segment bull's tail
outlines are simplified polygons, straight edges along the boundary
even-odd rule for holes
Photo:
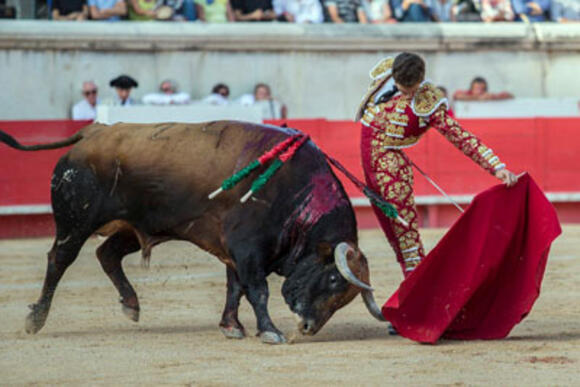
[[[64,147],[75,144],[83,138],[82,132],[80,131],[69,137],[61,141],[52,143],[45,144],[25,145],[21,144],[8,134],[0,130],[0,142],[4,143],[13,148],[23,151],[32,151],[45,150],[56,149]]]

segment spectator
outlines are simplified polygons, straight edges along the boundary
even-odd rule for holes
[[[512,0],[513,10],[517,16],[516,20],[520,21],[529,22],[539,22],[546,21],[546,17],[545,13],[550,9],[550,0]]]
[[[117,95],[112,99],[114,100],[110,103],[114,106],[132,106],[137,104],[130,96],[131,90],[138,87],[138,83],[134,79],[129,76],[125,75],[121,75],[116,78],[110,81],[110,86],[115,87]]]
[[[477,22],[481,21],[481,0],[458,0],[455,5],[453,5],[451,9],[451,13],[452,21],[465,22]]]
[[[154,20],[156,17],[157,0],[129,0],[129,20],[136,21],[145,21]]]
[[[233,11],[229,0],[195,0],[196,7],[199,15],[199,20],[206,22],[213,23],[220,23],[231,22],[235,20]]]
[[[158,20],[190,21],[194,21],[198,19],[197,7],[195,5],[194,0],[157,0],[155,9],[154,10],[155,16],[154,18]]]
[[[361,1],[362,0],[322,0],[328,14],[329,21],[335,23],[357,23],[367,24],[367,19]]]
[[[324,20],[321,4],[319,0],[273,0],[273,7],[278,20],[299,23],[322,23]]]
[[[514,13],[510,4],[510,0],[481,0],[481,19],[485,22],[490,22],[513,21],[514,19]]]
[[[469,91],[459,90],[455,92],[453,96],[454,100],[463,101],[474,101],[497,100],[510,99],[514,98],[512,94],[508,92],[492,93],[488,93],[488,87],[487,82],[484,78],[480,77],[475,77],[471,82]]]
[[[91,81],[85,81],[82,85],[82,91],[83,99],[74,105],[72,109],[72,120],[94,120],[96,117],[96,107],[99,102],[98,97],[98,89],[95,83]]]
[[[287,118],[287,110],[286,106],[282,104],[278,101],[273,98],[271,94],[271,88],[266,84],[262,83],[258,83],[254,88],[254,105],[259,106],[262,113],[262,117],[265,119],[283,119]]]
[[[234,14],[235,21],[271,21],[275,19],[276,15],[273,9],[272,0],[232,0],[231,4]]]
[[[53,0],[52,9],[52,20],[73,20],[78,21],[87,20],[89,11],[88,9],[87,0]]]
[[[451,101],[449,101],[447,89],[443,86],[437,86],[437,88],[443,95],[448,101],[448,104],[449,108],[447,109],[447,113],[451,118],[455,118],[455,115],[451,105]]]
[[[222,83],[217,83],[212,89],[212,93],[208,96],[203,99],[203,102],[213,105],[224,106],[230,104],[228,99],[229,95],[229,87]]]
[[[454,0],[433,0],[429,3],[431,9],[432,17],[435,21],[442,22],[449,22],[454,21],[452,17],[452,9],[454,5]]]
[[[175,82],[168,79],[161,82],[160,87],[160,93],[150,93],[145,95],[142,99],[144,104],[163,105],[173,105],[186,104],[190,103],[191,99],[189,94],[184,92],[177,92],[177,86]]]
[[[551,20],[555,22],[580,22],[580,0],[551,0],[551,11],[550,9]]]
[[[391,8],[389,4],[388,0],[363,0],[362,3],[363,9],[364,9],[369,23],[377,24],[382,23],[397,23],[393,16]]]
[[[98,20],[106,20],[115,21],[119,20],[127,14],[127,6],[124,0],[88,0],[90,15],[91,19]]]
[[[430,8],[426,2],[426,0],[391,0],[391,3],[395,17],[399,22],[428,22],[432,21],[432,17]]]

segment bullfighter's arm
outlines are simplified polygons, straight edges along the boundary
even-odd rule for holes
[[[497,172],[505,168],[505,164],[501,162],[498,156],[494,155],[492,150],[481,142],[477,137],[461,127],[457,121],[452,118],[447,114],[446,106],[442,105],[429,117],[429,124],[438,131],[457,148],[491,174],[495,176]]]

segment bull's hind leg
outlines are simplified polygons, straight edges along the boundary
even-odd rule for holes
[[[241,339],[245,337],[245,329],[238,319],[238,311],[241,297],[243,294],[242,287],[238,280],[236,272],[232,268],[228,267],[226,268],[227,274],[227,291],[226,302],[220,324],[219,324],[221,332],[228,338]]]
[[[119,293],[123,311],[125,315],[135,322],[139,320],[139,315],[140,309],[137,295],[125,274],[122,267],[122,259],[128,254],[138,251],[140,247],[139,241],[132,230],[122,230],[109,237],[97,250],[97,256],[103,269],[114,285]]]
[[[82,246],[91,233],[86,233],[82,234],[76,233],[65,235],[57,230],[57,237],[52,248],[48,254],[48,261],[46,274],[41,295],[36,304],[30,305],[31,311],[26,319],[25,326],[26,332],[32,334],[37,333],[44,325],[48,316],[52,300],[57,286],[65,271],[76,258]]]

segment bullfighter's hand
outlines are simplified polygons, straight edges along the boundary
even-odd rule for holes
[[[504,168],[500,170],[495,173],[495,177],[499,179],[509,187],[514,186],[517,181],[518,180],[516,175],[510,171]]]

